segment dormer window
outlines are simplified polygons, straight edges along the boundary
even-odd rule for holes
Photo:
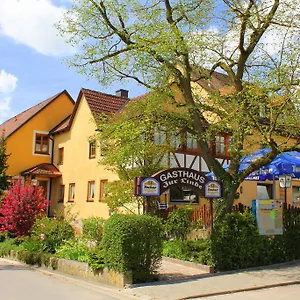
[[[35,136],[35,153],[38,154],[42,154],[49,155],[49,136],[46,134],[36,133]]]

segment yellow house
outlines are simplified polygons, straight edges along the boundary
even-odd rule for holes
[[[30,179],[35,179],[37,184],[43,187],[45,193],[49,200],[50,192],[50,182],[52,177],[62,176],[52,163],[52,154],[53,140],[49,134],[50,130],[72,113],[74,105],[74,101],[65,89],[64,90],[15,116],[0,125],[0,131],[6,139],[7,149],[7,153],[9,154],[7,175],[14,177],[24,176]]]
[[[51,205],[51,213],[58,212],[64,210],[69,206],[73,215],[78,215],[79,219],[94,216],[99,216],[105,218],[109,218],[109,210],[104,201],[106,182],[118,179],[117,175],[100,164],[98,160],[101,160],[99,148],[95,141],[89,138],[95,134],[96,128],[93,115],[100,113],[113,113],[118,111],[125,105],[128,100],[128,92],[124,90],[117,91],[117,95],[110,95],[86,89],[81,89],[74,109],[70,117],[56,127],[50,132],[54,139],[54,157],[53,162],[63,176],[54,178],[52,182]]]
[[[0,129],[6,138],[7,144],[7,153],[11,153],[8,162],[9,167],[7,174],[13,176],[22,176],[42,186],[50,202],[49,214],[53,215],[58,212],[65,212],[70,209],[71,213],[81,219],[96,216],[109,218],[109,209],[105,202],[106,182],[117,180],[118,176],[101,164],[101,155],[98,143],[91,139],[96,130],[94,114],[103,113],[114,113],[120,111],[128,101],[128,91],[118,90],[116,96],[86,89],[81,89],[75,105],[73,100],[65,90],[14,117],[0,125]],[[179,167],[188,168],[203,172],[209,171],[194,139],[186,133],[185,143],[178,144],[177,151],[170,154],[170,167]],[[274,191],[272,182],[244,181],[238,191],[239,195],[235,203],[241,203],[251,206],[251,201],[260,197],[283,198],[283,191],[276,181],[276,191]],[[211,144],[211,150],[219,161],[223,164],[229,164],[229,150],[230,135],[219,134]],[[196,88],[204,89],[200,93],[205,97],[205,90],[210,89],[226,92],[222,87],[227,86],[226,77],[220,73],[215,73],[209,86],[200,83]],[[287,190],[288,204],[296,204],[296,199],[300,198],[300,180],[293,180],[293,187]],[[172,201],[170,194],[166,193],[161,197],[172,204],[181,205],[180,201]],[[204,199],[199,199],[199,202],[194,204],[195,207],[209,203]]]

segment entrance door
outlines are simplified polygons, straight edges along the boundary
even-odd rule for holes
[[[43,188],[43,194],[46,199],[47,199],[48,185],[48,181],[39,181],[38,185]]]

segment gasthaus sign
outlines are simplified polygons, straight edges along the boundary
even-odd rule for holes
[[[211,198],[221,198],[221,184],[217,181],[213,181],[206,177],[205,173],[197,171],[192,169],[184,168],[172,168],[157,173],[148,178],[142,177],[136,177],[134,184],[134,195],[153,196],[158,196],[162,194],[168,190],[174,187],[190,187],[195,190],[198,190],[200,195],[204,197]]]
[[[205,186],[212,182],[209,178],[204,175],[206,174],[192,169],[184,168],[172,168],[157,173],[152,176],[154,178],[160,183],[160,193],[162,193],[174,186],[190,186],[194,188],[199,189],[201,194],[205,197]],[[220,187],[219,183],[216,184]]]

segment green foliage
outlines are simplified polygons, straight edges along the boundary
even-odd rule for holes
[[[8,235],[5,231],[4,233],[0,233],[0,243],[6,240],[8,236]]]
[[[41,265],[49,266],[51,254],[40,251],[18,250],[20,251],[17,251],[17,259],[27,264],[32,265],[43,266]]]
[[[102,218],[98,217],[90,217],[92,218],[84,219],[82,221],[83,226],[82,228],[84,237],[90,240],[97,241],[98,243],[101,241],[103,233],[103,226],[105,222],[106,221]]]
[[[89,265],[92,270],[97,271],[103,269],[105,266],[104,251],[101,245],[98,246],[90,250],[87,254],[87,261]]]
[[[137,210],[140,215],[143,205],[144,197],[138,197],[133,194],[133,186],[134,180],[117,180],[115,181],[107,183],[107,195],[105,201],[109,207],[111,211],[117,211],[121,209],[125,210],[130,213],[136,213],[133,209],[133,204]]]
[[[163,227],[160,219],[147,215],[120,215],[116,214],[109,218],[104,227],[104,234],[102,242],[103,250],[103,256],[105,261],[105,265],[109,268],[121,272],[132,271],[134,283],[151,279],[161,260],[163,235]]]
[[[187,261],[190,261],[195,263],[199,263],[207,265],[212,265],[211,257],[210,244],[210,239],[202,239],[200,240],[191,241],[189,240],[175,240],[165,241],[163,247],[163,255],[169,257]]]
[[[34,251],[40,251],[42,250],[42,246],[40,240],[39,240],[35,238],[27,237],[25,238],[20,240],[20,246],[25,250],[36,252]]]
[[[88,260],[88,253],[90,250],[91,246],[89,241],[85,239],[79,238],[75,239],[68,240],[56,250],[55,256],[66,259],[79,261],[83,262],[87,262]]]
[[[52,253],[55,253],[56,249],[60,246],[67,240],[74,238],[74,230],[72,226],[68,222],[64,220],[60,220],[52,219],[46,217],[36,221],[31,231],[31,235],[33,239],[35,239],[40,242],[41,248],[44,251]]]
[[[284,225],[285,229],[284,230],[283,235],[279,235],[274,237],[275,238],[270,239],[272,252],[271,251],[272,258],[272,262],[281,262],[295,260],[300,258],[300,216],[299,211],[293,210],[287,210],[285,214],[284,221]]]
[[[151,159],[157,152],[147,146],[148,138],[140,138],[141,132],[150,133],[153,126],[158,127],[165,124],[163,120],[171,120],[168,124],[178,125],[183,131],[190,132],[197,141],[204,159],[208,167],[224,185],[223,192],[225,205],[221,205],[219,214],[222,218],[226,212],[231,211],[238,186],[250,173],[269,163],[278,153],[298,147],[298,140],[300,135],[299,122],[299,30],[299,18],[294,16],[298,6],[298,1],[195,1],[191,0],[179,1],[159,1],[153,5],[153,1],[132,0],[123,2],[112,0],[95,1],[77,0],[57,26],[61,33],[73,46],[81,48],[68,63],[81,73],[96,79],[103,84],[109,85],[114,81],[125,79],[133,80],[151,90],[163,94],[163,105],[145,105],[145,112],[136,109],[135,128],[122,121],[109,132],[109,125],[103,127],[104,136],[99,132],[105,142],[109,140],[106,154],[120,151],[117,159],[112,159],[121,174],[132,162],[142,165],[141,176],[149,176],[148,171],[155,169],[159,162]],[[231,132],[230,151],[231,162],[228,172],[224,170],[210,149],[207,140],[214,140],[217,134]],[[241,157],[248,153],[249,146],[253,141],[263,143],[271,149],[271,153],[242,172],[238,172]],[[172,112],[179,112],[188,116],[185,123],[176,123],[172,117]],[[207,100],[198,91],[204,88],[208,95]],[[148,114],[147,109],[152,107],[157,114]],[[167,106],[169,113],[162,118]],[[275,45],[270,45],[269,40],[276,41]],[[253,140],[252,132],[259,136]],[[148,123],[144,130],[140,125]],[[105,138],[105,132],[109,133],[109,139]],[[170,130],[177,134],[180,130]],[[217,201],[216,206],[224,203]],[[276,33],[276,39],[270,37]],[[120,136],[113,136],[116,131]]]
[[[192,228],[192,223],[191,218],[193,211],[190,207],[185,207],[187,208],[182,208],[176,209],[170,213],[165,224],[165,228],[166,232],[169,237],[175,237],[173,238],[184,240]]]
[[[268,238],[264,236],[260,236],[258,230],[254,217],[250,213],[246,212],[244,214],[236,213],[226,215],[223,221],[221,221],[215,224],[214,231],[211,237],[212,242],[211,243],[212,255],[213,261],[219,271],[239,269],[263,265],[267,264],[271,262],[270,254],[270,244]]]
[[[18,244],[17,246],[14,239],[6,239],[6,240],[0,243],[0,257],[8,256],[11,250],[14,250],[18,248]]]

